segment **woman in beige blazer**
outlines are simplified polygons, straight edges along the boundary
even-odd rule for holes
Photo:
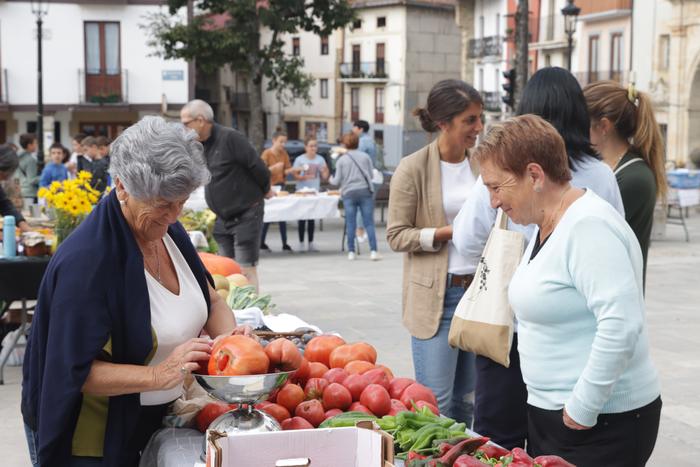
[[[452,222],[477,178],[476,169],[468,155],[482,129],[482,99],[474,88],[460,80],[445,80],[436,84],[429,94],[426,107],[414,110],[424,129],[430,133],[440,132],[438,137],[430,144],[402,160],[391,180],[387,237],[391,249],[405,253],[403,277],[403,323],[412,335],[412,356],[417,380],[435,391],[441,413],[471,425],[473,409],[471,394],[474,389],[474,355],[449,346],[447,338],[454,310],[473,277],[463,272],[470,269],[464,258],[460,257],[452,243]]]

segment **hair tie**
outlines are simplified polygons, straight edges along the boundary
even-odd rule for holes
[[[627,97],[628,99],[633,105],[638,106],[639,102],[638,93],[636,89],[635,88],[634,83],[630,82],[628,86]]]

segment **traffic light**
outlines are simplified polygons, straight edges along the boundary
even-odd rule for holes
[[[502,87],[506,94],[501,98],[503,102],[510,107],[513,108],[515,103],[514,99],[516,80],[516,72],[515,68],[512,68],[502,73],[504,78],[506,79],[506,83],[503,84]]]

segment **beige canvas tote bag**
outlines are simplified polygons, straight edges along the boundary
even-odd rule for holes
[[[512,277],[522,258],[524,247],[524,237],[522,233],[507,230],[508,217],[499,208],[495,224],[490,234],[476,271],[474,279],[457,306],[451,324],[448,340],[451,346],[487,357],[507,367],[510,363],[509,356],[512,343],[514,316],[508,300],[508,286]]]

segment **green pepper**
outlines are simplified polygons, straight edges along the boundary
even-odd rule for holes
[[[363,421],[367,420],[374,421],[378,421],[377,417],[368,414],[364,412],[355,411],[351,412],[345,412],[322,422],[318,427],[321,428],[355,427],[357,421]]]

